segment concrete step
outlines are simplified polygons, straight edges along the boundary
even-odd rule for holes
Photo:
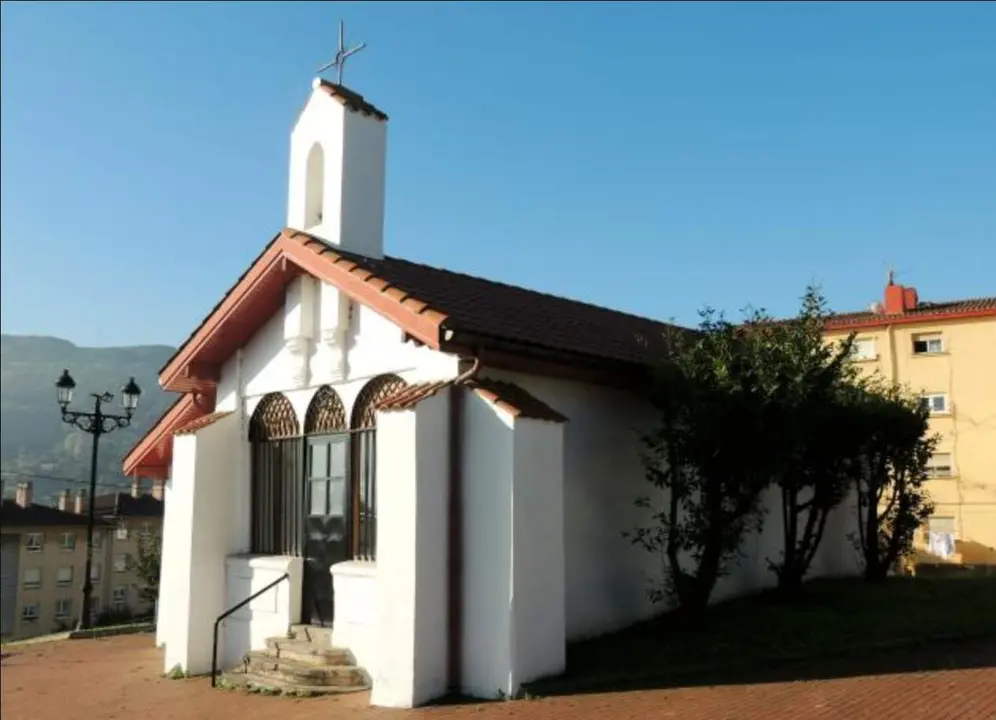
[[[320,627],[308,625],[293,625],[290,629],[287,639],[293,639],[313,644],[320,647],[328,648],[332,648],[332,628]]]
[[[239,689],[262,694],[281,695],[300,697],[307,697],[368,691],[369,686],[345,686],[329,685],[325,686],[299,685],[284,679],[247,672],[242,667],[222,673],[218,680],[219,687],[231,689]]]
[[[301,662],[289,659],[273,657],[268,651],[247,653],[245,660],[245,668],[248,673],[305,687],[326,686],[349,687],[368,687],[366,675],[363,670],[353,665],[320,665],[308,662]]]
[[[354,665],[351,654],[346,650],[339,648],[324,647],[304,640],[280,638],[268,638],[266,642],[268,654],[276,658],[291,660],[299,662],[320,665]]]

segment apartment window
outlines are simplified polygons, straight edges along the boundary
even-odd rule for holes
[[[26,548],[27,552],[41,552],[43,548],[43,539],[44,537],[42,533],[28,533],[26,536]]]
[[[74,551],[76,547],[76,533],[61,533],[60,538],[60,549],[64,551]]]
[[[91,581],[99,581],[101,574],[101,566],[95,563],[91,565],[91,573],[90,575]]]
[[[876,347],[876,343],[874,338],[858,338],[852,343],[851,353],[853,360],[871,360],[877,358]]]
[[[929,459],[926,468],[928,478],[939,478],[950,477],[954,475],[952,460],[952,455],[949,453],[936,453]]]
[[[39,615],[39,607],[37,603],[32,603],[30,604],[25,604],[22,608],[22,621],[27,622],[37,622]]]
[[[94,531],[92,537],[92,546],[95,550],[101,548],[102,544],[102,534],[98,531]]]
[[[117,527],[115,534],[115,538],[118,540],[127,540],[129,536],[128,528],[126,524],[122,524]]]
[[[921,397],[921,404],[932,414],[945,414],[950,412],[947,393],[929,393]]]
[[[114,559],[114,572],[125,572],[128,568],[128,554],[117,554]]]
[[[61,598],[56,600],[55,617],[58,620],[64,620],[71,617],[71,611],[72,601],[68,598]]]
[[[144,523],[141,527],[140,536],[143,541],[148,541],[152,534],[151,529],[151,525],[148,523]]]
[[[124,586],[118,586],[113,589],[112,603],[116,609],[120,610],[126,604],[127,596],[127,588]]]
[[[24,572],[23,581],[23,589],[36,589],[41,586],[42,576],[42,572],[40,568],[26,568]]]
[[[925,334],[923,335],[915,335],[913,338],[913,354],[934,354],[944,352],[944,345],[940,334]]]
[[[66,586],[71,584],[73,580],[73,567],[61,567],[57,569],[56,582],[58,586]]]

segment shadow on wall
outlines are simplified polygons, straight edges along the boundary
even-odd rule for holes
[[[967,577],[996,576],[996,549],[976,542],[958,540],[956,544],[956,560],[940,557],[922,549],[917,551],[914,558],[915,573],[919,576],[934,577]]]

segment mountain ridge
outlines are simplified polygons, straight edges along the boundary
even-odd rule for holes
[[[131,482],[122,475],[121,462],[124,455],[175,399],[175,395],[162,390],[158,383],[158,372],[176,349],[167,345],[148,345],[97,347],[79,346],[66,339],[45,335],[0,334],[0,466],[3,472],[5,496],[12,497],[14,484],[20,478],[33,481],[35,502],[50,504],[57,493],[66,488],[76,489],[88,486],[92,437],[63,422],[56,400],[55,381],[64,369],[68,369],[78,385],[70,410],[89,411],[93,406],[88,402],[90,393],[108,391],[114,395],[108,413],[121,414],[120,389],[133,376],[142,390],[140,402],[130,426],[101,436],[98,459],[98,491],[122,487]]]

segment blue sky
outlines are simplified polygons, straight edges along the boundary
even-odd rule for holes
[[[836,309],[857,309],[880,297],[889,264],[927,300],[996,294],[996,3],[901,4],[353,3],[218,3],[2,4],[2,300],[3,332],[58,335],[86,345],[179,343],[284,222],[289,129],[308,94],[315,69],[334,52],[337,20],[345,18],[348,39],[370,45],[347,65],[346,83],[390,114],[386,243],[390,254],[664,319],[693,324],[706,303],[733,313],[748,304],[791,314],[807,282],[819,281]]]

